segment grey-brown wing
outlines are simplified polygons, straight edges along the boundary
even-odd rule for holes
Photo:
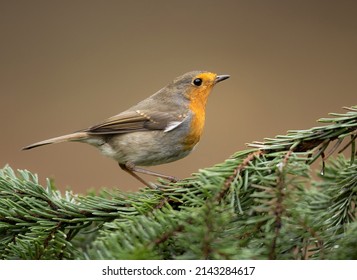
[[[149,112],[138,110],[134,111],[127,111],[112,117],[101,123],[97,125],[91,127],[85,130],[87,132],[91,134],[117,134],[149,130],[162,130],[169,131],[177,127],[184,119],[179,117],[172,114],[161,112]]]

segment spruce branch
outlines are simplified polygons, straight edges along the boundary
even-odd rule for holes
[[[13,171],[8,165],[0,170],[0,259],[302,259],[355,258],[357,249],[341,250],[356,242],[357,165],[355,160],[357,131],[357,106],[346,108],[345,114],[331,114],[331,118],[319,119],[325,125],[305,130],[293,130],[284,135],[249,144],[253,149],[238,152],[224,162],[198,171],[190,177],[176,183],[169,183],[163,180],[157,181],[158,189],[144,188],[137,192],[129,193],[117,190],[103,191],[98,195],[91,194],[80,196],[67,191],[62,195],[49,179],[45,188],[39,184],[37,175],[25,170]],[[311,164],[321,158],[324,173],[316,179],[312,175]],[[346,158],[342,155],[334,159],[333,153],[348,150],[350,156]]]
[[[316,155],[310,160],[310,164],[319,156],[323,153],[332,141],[342,139],[351,134],[352,139],[340,152],[352,144],[356,138],[357,134],[357,106],[350,107],[344,107],[348,112],[344,114],[331,113],[330,115],[335,117],[327,118],[322,118],[317,121],[329,124],[321,127],[316,127],[306,130],[292,130],[288,131],[287,135],[279,135],[274,138],[266,138],[264,142],[254,142],[248,146],[253,147],[272,152],[273,151],[285,151],[292,150],[295,152],[308,152],[312,154],[317,151]],[[342,142],[338,141],[335,148],[332,151],[336,149]],[[352,150],[351,153],[354,154],[356,150]]]

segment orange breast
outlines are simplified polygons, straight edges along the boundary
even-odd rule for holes
[[[193,114],[192,119],[190,126],[190,133],[185,137],[184,142],[184,146],[185,150],[190,150],[199,142],[201,135],[203,131],[205,120],[205,108],[206,102],[202,102],[202,100],[198,99],[192,99],[189,106],[190,109]]]

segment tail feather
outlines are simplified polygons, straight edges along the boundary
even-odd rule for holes
[[[22,150],[27,150],[41,146],[51,144],[64,142],[73,141],[80,141],[88,138],[88,134],[85,132],[76,132],[74,133],[57,137],[53,138],[38,142],[35,143],[22,148]]]

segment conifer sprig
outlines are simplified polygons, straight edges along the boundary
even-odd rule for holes
[[[331,258],[352,259],[356,257],[356,246],[350,249],[351,244],[357,244],[356,217],[357,187],[356,143],[357,133],[357,106],[352,106],[343,114],[332,114],[331,118],[319,119],[326,125],[305,130],[290,131],[285,135],[250,144],[253,149],[238,152],[224,162],[211,167],[200,170],[191,177],[173,184],[162,180],[157,183],[158,189],[143,188],[137,192],[129,193],[117,190],[101,191],[99,195],[90,194],[82,196],[67,191],[62,195],[49,179],[45,188],[40,185],[37,176],[28,171],[22,170],[15,172],[8,166],[0,170],[0,259],[327,259]],[[315,180],[309,165],[321,157],[325,173]],[[330,157],[335,151],[342,151],[350,149],[349,157],[340,156],[336,158]]]

